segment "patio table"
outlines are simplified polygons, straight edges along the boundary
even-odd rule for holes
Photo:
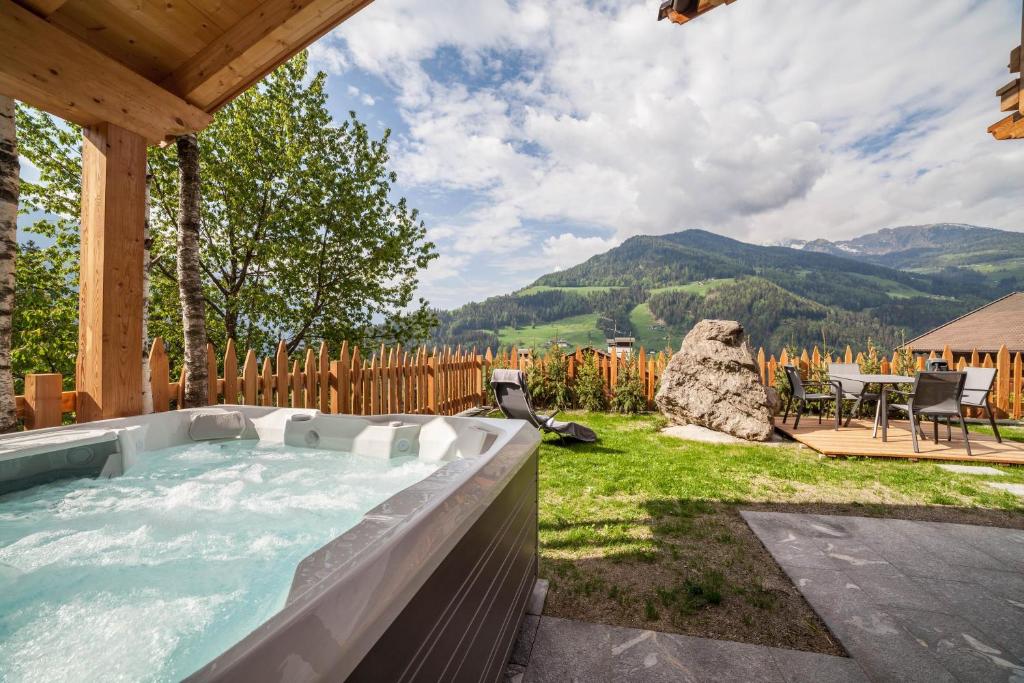
[[[830,374],[830,378],[841,383],[844,379],[852,381],[862,382],[866,384],[880,384],[880,403],[879,412],[876,417],[875,428],[881,423],[882,441],[887,441],[887,397],[886,386],[910,383],[914,383],[914,377],[894,374],[873,374],[841,372],[840,373]]]

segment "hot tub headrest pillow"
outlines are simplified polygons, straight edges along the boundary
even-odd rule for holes
[[[236,412],[222,411],[224,412],[197,413],[192,416],[189,427],[189,435],[192,440],[198,441],[239,438],[245,430],[245,419],[242,413]]]

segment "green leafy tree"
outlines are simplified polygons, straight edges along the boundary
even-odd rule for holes
[[[418,273],[437,255],[433,244],[425,241],[425,228],[405,200],[391,197],[396,175],[388,169],[388,134],[375,141],[353,113],[343,122],[333,122],[327,108],[326,75],[320,71],[309,78],[306,54],[301,53],[219,112],[211,125],[199,135],[202,196],[200,247],[209,338],[221,347],[227,338],[267,352],[282,338],[291,351],[320,339],[336,344],[345,339],[364,344],[424,339],[436,320],[423,300],[414,301]],[[176,163],[170,147],[153,156],[154,265],[158,279],[174,280],[173,241],[177,204]],[[161,311],[151,325],[167,338],[179,339],[180,316]]]
[[[291,351],[324,340],[336,346],[343,340],[364,345],[424,340],[436,317],[415,294],[419,274],[437,255],[414,208],[392,194],[396,176],[388,168],[388,133],[375,140],[353,113],[339,123],[329,117],[324,73],[309,74],[305,53],[298,55],[219,112],[211,125],[199,135],[202,196],[199,255],[209,339],[222,350],[227,338],[266,354],[283,338]],[[68,343],[77,337],[78,233],[80,216],[81,130],[25,105],[17,108],[20,153],[39,171],[38,180],[22,181],[20,212],[42,216],[29,229],[40,236],[22,274],[19,267],[13,345],[16,376],[39,369],[37,358],[53,358],[53,367],[73,383],[75,349]],[[149,148],[151,227],[149,335],[164,337],[177,373],[182,355],[182,317],[176,272],[176,226],[178,210],[178,163],[175,145]],[[39,323],[56,310],[49,335]]]
[[[38,179],[29,180],[22,176],[19,203],[19,214],[39,216],[25,231],[33,236],[18,245],[13,323],[12,364],[18,392],[22,391],[24,374],[46,372],[61,373],[66,389],[73,388],[78,338],[78,229],[80,214],[81,157],[81,130],[76,126],[59,124],[50,116],[32,108],[18,105],[16,113],[20,152],[38,171]]]

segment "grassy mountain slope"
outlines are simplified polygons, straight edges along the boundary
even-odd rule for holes
[[[596,344],[614,332],[632,334],[649,349],[677,345],[682,335],[699,319],[713,317],[738,319],[745,324],[754,342],[774,349],[823,343],[836,348],[863,344],[869,337],[886,346],[896,345],[904,334],[910,337],[1018,287],[1017,276],[1003,272],[999,279],[974,266],[984,265],[982,246],[974,250],[970,267],[938,266],[949,254],[965,253],[969,237],[933,232],[923,237],[903,232],[853,246],[802,245],[801,249],[752,245],[698,229],[660,236],[638,236],[579,265],[543,276],[525,290],[438,314],[442,322],[435,335],[435,342],[482,346],[517,344],[535,346],[555,338],[573,345]],[[1004,258],[1024,258],[1024,243],[1016,234],[981,229],[977,243],[1000,244]],[[948,249],[928,257],[912,259],[911,254],[937,241]],[[909,265],[896,269],[878,261],[888,259]],[[859,249],[857,258],[851,258],[851,249]]]

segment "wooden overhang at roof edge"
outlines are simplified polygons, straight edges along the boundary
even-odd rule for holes
[[[79,317],[79,345],[76,370],[77,418],[80,422],[138,414],[142,409],[142,243],[145,215],[146,146],[207,127],[214,112],[303,48],[373,0],[163,0],[157,2],[130,0],[0,0],[0,94],[31,104],[83,127]]]
[[[1000,100],[1000,111],[1009,112],[1007,116],[988,128],[988,132],[997,140],[1018,139],[1024,139],[1024,98],[1021,98],[1021,77],[1019,76],[996,91],[996,95]],[[1022,10],[1021,35],[1021,43],[1011,51],[1009,60],[1008,69],[1011,74],[1021,74],[1021,68],[1022,46],[1024,46],[1024,10]]]
[[[664,0],[659,9],[658,20],[667,19],[676,24],[684,24],[723,4],[730,4],[736,0]]]
[[[151,144],[185,133],[203,129],[216,111],[290,57],[371,2],[367,0],[178,0],[155,3],[83,0],[0,0],[0,92],[87,127],[105,121],[143,136]]]

